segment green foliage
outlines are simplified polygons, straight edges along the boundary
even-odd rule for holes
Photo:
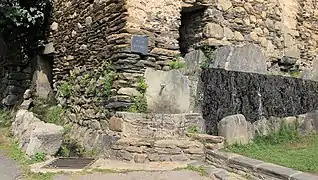
[[[111,71],[104,71],[103,73],[104,81],[103,79],[104,92],[107,98],[108,97],[111,95],[111,90],[112,84],[114,80],[115,76],[115,72]]]
[[[46,160],[45,154],[40,152],[36,153],[31,159],[31,161],[34,163],[42,162]]]
[[[63,116],[65,112],[64,108],[60,106],[52,106],[54,107],[50,107],[47,111],[45,115],[44,121],[47,123],[52,123],[57,125],[61,125],[63,126],[65,124]]]
[[[174,61],[171,61],[167,64],[169,65],[171,69],[181,69],[186,67],[186,66],[185,62],[182,62],[178,60]]]
[[[72,84],[68,82],[65,82],[61,84],[59,89],[58,92],[60,96],[65,97],[69,97],[71,96],[73,92],[73,88]]]
[[[186,67],[186,66],[185,62],[180,61],[181,57],[181,55],[179,54],[175,56],[173,60],[168,63],[168,65],[169,65],[171,69],[181,69]]]
[[[300,70],[291,70],[293,71],[289,71],[290,76],[295,78],[299,78],[300,76]]]
[[[50,19],[52,7],[51,0],[30,0],[26,1],[18,0],[5,0],[0,2],[0,34],[2,34],[5,41],[9,47],[9,51],[8,54],[9,58],[17,59],[17,53],[22,53],[18,54],[24,59],[29,57],[36,48],[43,45],[46,38],[48,34],[49,30]],[[18,50],[21,52],[16,52]]]
[[[12,118],[9,111],[1,110],[0,108],[0,126],[1,128],[5,127],[9,127],[11,126],[11,122]]]
[[[207,176],[208,174],[207,169],[203,166],[198,166],[188,165],[187,167],[183,168],[177,168],[173,170],[175,171],[186,170],[193,171],[198,173],[202,176]]]
[[[187,132],[188,130],[188,133],[196,134],[197,133],[201,133],[200,128],[197,126],[193,125],[193,126],[188,127]]]
[[[279,129],[277,132],[273,132],[268,135],[264,136],[256,136],[254,139],[254,143],[258,144],[271,145],[281,144],[294,141],[299,139],[300,137],[300,135],[298,129],[298,124],[288,124],[284,122],[286,121],[282,121]]]
[[[148,87],[148,85],[146,83],[144,78],[140,78],[137,83],[137,90],[142,94],[144,94],[146,91]]]
[[[147,113],[148,109],[147,101],[144,95],[142,96],[133,97],[132,100],[133,100],[135,104],[134,104],[130,106],[128,111],[130,112],[137,113]]]
[[[318,173],[318,163],[317,165],[318,157],[316,154],[318,150],[318,138],[317,134],[312,134],[305,136],[299,135],[299,125],[297,122],[294,124],[287,124],[283,122],[280,127],[278,131],[265,136],[256,136],[252,143],[245,145],[236,144],[228,147],[224,150],[236,153],[253,158],[259,159],[264,161],[273,163],[302,171]]]
[[[200,63],[201,70],[202,69],[207,69],[211,63],[213,63],[216,54],[215,53],[215,48],[207,45],[205,45],[201,47],[200,48],[205,55],[207,59],[204,61]]]

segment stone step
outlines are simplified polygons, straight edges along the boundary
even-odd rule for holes
[[[148,138],[122,138],[112,145],[111,150],[108,156],[112,159],[138,163],[168,161],[188,161],[192,160],[205,161],[205,149],[204,145],[200,142],[196,140],[192,140],[187,138],[171,139],[160,139],[160,140]]]

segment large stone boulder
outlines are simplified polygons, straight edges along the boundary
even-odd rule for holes
[[[253,44],[245,44],[247,45],[239,46],[226,46],[219,48],[216,52],[216,56],[212,65],[213,68],[219,68],[231,71],[247,72],[252,73],[266,74],[267,72],[267,68],[266,59],[264,55],[259,47]]]
[[[54,125],[56,124],[45,123],[36,117],[33,113],[26,110],[19,110],[16,115],[14,121],[12,125],[12,130],[14,137],[19,141],[19,146],[28,156],[32,156],[38,153],[43,153],[47,155],[55,155],[61,146],[62,144],[64,129],[62,126]]]
[[[236,143],[241,144],[246,144],[250,142],[250,141],[253,137],[253,133],[254,131],[251,124],[250,123],[246,121],[245,117],[241,114],[237,114],[237,115],[228,116],[222,119],[218,124],[218,135],[224,137],[227,145],[236,144]]]

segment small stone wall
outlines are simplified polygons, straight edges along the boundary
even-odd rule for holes
[[[8,45],[9,43],[4,41],[0,34],[0,108],[5,107],[11,107],[18,104],[22,100],[23,94],[28,87],[30,86],[32,77],[32,66],[29,58],[23,58],[19,52],[19,51],[15,49]],[[12,58],[8,59],[7,57],[9,53],[13,53],[16,55]],[[18,44],[15,48],[20,47]]]
[[[117,112],[115,116],[110,119],[109,124],[109,128],[111,131],[120,132],[121,137],[139,137],[148,138],[163,139],[172,138],[185,137],[187,132],[191,128],[198,128],[201,132],[205,132],[205,124],[204,120],[200,114],[149,114],[135,113],[121,112]]]
[[[246,117],[247,121],[253,122],[260,119],[262,117],[269,118],[270,116],[281,117],[295,116],[299,114],[304,114],[313,110],[317,109],[318,101],[317,92],[318,94],[318,83],[314,81],[308,81],[301,79],[281,76],[267,75],[229,71],[219,69],[209,69],[202,72],[203,89],[204,93],[203,108],[203,117],[206,121],[207,125],[207,131],[217,133],[217,123],[223,118],[230,115],[238,114],[242,114]]]
[[[197,141],[192,141],[180,139],[176,140],[160,140],[148,139],[150,138],[144,139],[132,138],[130,139],[122,139],[116,142],[112,147],[112,154],[110,157],[115,159],[134,162],[139,163],[151,162],[164,161],[186,161],[193,160],[204,161],[205,157],[205,148],[203,144]]]

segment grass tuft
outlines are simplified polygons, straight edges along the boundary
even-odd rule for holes
[[[297,126],[283,124],[278,132],[274,132],[266,136],[259,136],[255,137],[254,142],[247,145],[234,144],[228,147],[224,150],[236,153],[253,158],[291,168],[301,171],[309,172],[314,173],[318,173],[318,158],[317,154],[318,150],[318,134],[313,134],[305,136],[301,136],[298,132],[299,132]]]

